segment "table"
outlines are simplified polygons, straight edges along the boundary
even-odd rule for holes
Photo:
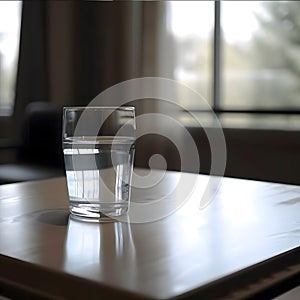
[[[145,223],[116,222],[100,223],[86,223],[70,219],[67,210],[68,202],[65,178],[4,185],[0,186],[0,294],[31,299],[37,298],[102,299],[110,298],[135,299],[163,299],[236,298],[255,297],[259,295],[273,296],[299,284],[300,272],[300,187],[296,186],[229,178],[224,178],[213,199],[207,206],[199,208],[200,193],[208,181],[208,176],[167,171],[153,170],[152,175],[156,178],[161,178],[154,188],[132,188],[132,203],[152,201],[161,196],[180,178],[196,182],[193,191],[183,205],[167,217]],[[137,170],[142,176],[149,171]]]

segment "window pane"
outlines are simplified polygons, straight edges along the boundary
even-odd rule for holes
[[[287,109],[300,108],[300,1],[222,1],[221,12],[223,67],[221,92],[222,90],[221,104],[224,109]]]
[[[174,79],[189,86],[199,93],[211,104],[212,94],[212,61],[213,57],[212,52],[212,41],[214,26],[214,1],[167,1],[169,16],[169,28],[174,40],[175,63],[174,72]],[[184,104],[185,108],[194,109],[200,108],[197,103],[191,103],[184,95],[180,95],[182,100],[180,104]]]
[[[17,67],[19,48],[21,13],[21,1],[0,1],[0,114],[9,114],[12,110],[14,103],[15,88]]]

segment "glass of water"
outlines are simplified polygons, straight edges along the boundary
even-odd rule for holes
[[[135,147],[135,107],[123,106],[125,107],[65,107],[63,113],[63,147],[71,217],[83,220],[94,221],[105,221],[125,215],[128,213],[130,203],[131,181]]]

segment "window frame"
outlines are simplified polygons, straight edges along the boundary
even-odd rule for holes
[[[215,1],[214,10],[214,22],[213,45],[213,64],[212,101],[212,109],[217,115],[226,113],[239,114],[260,114],[283,115],[295,115],[300,114],[300,109],[263,109],[259,108],[247,109],[230,109],[222,108],[221,101],[222,103],[222,98],[221,94],[222,88],[222,45],[221,22],[222,6],[221,1]],[[209,112],[204,110],[192,109],[191,112],[198,112],[196,113]]]

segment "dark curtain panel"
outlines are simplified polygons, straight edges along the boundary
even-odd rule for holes
[[[50,89],[49,94],[52,101],[63,103],[67,105],[84,105],[89,103],[94,97],[107,88],[122,81],[143,76],[158,76],[157,64],[159,52],[158,43],[158,32],[164,29],[161,25],[165,17],[164,10],[165,3],[155,2],[129,1],[51,1],[46,3],[47,9],[47,42],[49,46],[48,60],[49,80]]]
[[[22,11],[21,31],[20,40],[19,60],[17,77],[14,116],[15,121],[14,125],[19,125],[18,123],[22,118],[26,106],[29,102],[39,100],[48,101],[49,97],[47,65],[47,61],[46,22],[46,15],[45,4],[41,1],[24,1]]]
[[[142,3],[138,2],[126,2],[78,2],[75,9],[74,32],[74,50],[73,55],[74,85],[77,91],[73,98],[78,103],[87,104],[98,94],[105,89],[119,82],[132,78],[140,76],[139,68],[134,65],[141,63],[141,39],[140,34],[141,22],[133,19],[140,14]],[[130,55],[132,51],[136,52],[135,58]]]
[[[92,98],[105,89],[121,81],[142,76],[159,76],[158,60],[159,52],[158,41],[161,32],[165,30],[165,4],[161,2],[121,1],[24,1],[23,8],[20,50],[19,70],[17,84],[17,103],[22,102],[21,107],[32,100],[51,101],[64,104],[84,104],[89,102]],[[166,78],[169,74],[163,74]]]

